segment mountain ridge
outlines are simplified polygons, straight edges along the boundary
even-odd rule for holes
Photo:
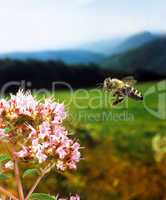
[[[87,51],[83,50],[75,49],[76,50],[70,49],[66,49],[68,50],[51,50],[33,51],[26,51],[22,52],[20,51],[5,53],[0,54],[0,59],[4,59],[23,60],[31,60],[31,59],[44,61],[51,60],[60,60],[67,63],[68,64],[77,64],[81,63],[86,64],[93,62],[94,63],[100,63],[103,58],[104,60],[104,55]]]
[[[111,69],[117,71],[122,71],[126,73],[133,73],[137,70],[141,70],[153,72],[159,74],[166,74],[166,37],[164,36],[162,37],[157,39],[134,49],[132,49],[126,52],[115,55],[105,59],[106,60],[102,63],[102,67]]]
[[[140,46],[160,37],[159,35],[148,31],[142,31],[144,32],[139,32],[128,36],[126,37],[122,37],[110,39],[93,42],[88,44],[88,43],[79,47],[81,49],[104,54],[108,56],[124,52],[130,49],[132,49]]]

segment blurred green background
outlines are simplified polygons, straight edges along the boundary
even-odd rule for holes
[[[38,187],[38,191],[47,192],[53,194],[65,194],[76,193],[80,194],[81,199],[94,200],[105,200],[116,199],[129,200],[144,199],[153,200],[166,198],[166,173],[165,171],[166,163],[163,157],[158,163],[155,158],[155,152],[152,146],[153,139],[158,135],[165,135],[165,121],[155,117],[145,109],[143,102],[137,102],[130,99],[118,106],[113,108],[109,97],[101,90],[88,89],[89,98],[85,99],[85,90],[75,91],[72,95],[65,91],[60,91],[55,93],[55,98],[61,102],[64,101],[68,108],[69,116],[66,124],[74,135],[79,139],[82,147],[82,159],[76,172],[69,172],[62,175],[53,172],[44,179]],[[158,108],[158,94],[157,92],[145,97],[146,104],[153,109]],[[144,94],[150,88],[157,84],[154,82],[152,83],[140,84],[136,86]],[[108,118],[102,118],[104,112]],[[165,102],[163,100],[163,110]],[[77,107],[82,105],[82,108]]]

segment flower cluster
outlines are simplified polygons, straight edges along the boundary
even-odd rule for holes
[[[71,196],[71,197],[67,199],[68,198],[60,198],[57,200],[80,200],[80,198],[77,194],[76,196]]]
[[[4,99],[0,99],[0,140],[6,141],[12,143],[15,147],[19,146],[15,151],[15,156],[19,158],[19,159],[34,160],[41,164],[47,162],[51,160],[55,162],[57,169],[63,171],[67,169],[76,169],[77,162],[79,162],[80,158],[80,146],[78,142],[70,138],[68,132],[64,126],[63,122],[67,115],[64,108],[64,104],[57,103],[50,99],[45,99],[44,102],[38,101],[32,96],[30,92],[25,93],[21,90],[15,95],[11,95],[8,100]],[[71,200],[75,200],[72,197]]]

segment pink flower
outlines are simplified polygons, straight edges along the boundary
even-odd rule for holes
[[[65,198],[60,198],[57,200],[68,200]]]
[[[22,147],[24,148],[20,151],[15,153],[16,156],[20,158],[24,158],[28,156],[29,154],[29,153],[26,147]]]
[[[77,162],[71,161],[67,163],[68,168],[70,169],[74,169],[75,170],[77,168],[76,163]]]
[[[50,143],[48,142],[44,142],[43,145],[44,148],[48,148],[50,145]]]
[[[78,151],[80,148],[80,144],[77,142],[75,142],[72,146],[72,148],[76,151]]]
[[[64,136],[65,134],[66,136],[66,132],[64,128],[65,127],[60,126],[55,126],[54,134],[59,138],[63,138]]]
[[[66,117],[66,112],[65,111],[64,104],[57,104],[55,109],[55,113],[63,119]]]
[[[76,196],[72,196],[71,195],[70,200],[80,200],[80,198],[77,194]]]
[[[52,122],[52,123],[57,124],[61,124],[63,120],[61,117],[62,116],[55,116]]]
[[[54,111],[55,115],[53,120],[52,123],[57,124],[61,124],[66,117],[67,115],[64,108],[64,104],[57,104],[55,110]]]
[[[38,139],[33,139],[32,142],[32,150],[35,154],[36,158],[38,159],[39,163],[44,163],[42,162],[46,161],[47,157],[48,156],[43,153],[43,152],[45,148],[46,143],[41,144],[39,143],[39,139],[37,138]]]
[[[75,195],[77,196],[72,196],[69,198],[58,198],[58,200],[80,200],[80,199],[79,195]]]
[[[45,109],[50,111],[53,112],[55,110],[57,103],[53,102],[54,101],[50,98],[49,98],[47,99],[46,99],[43,105]]]
[[[66,168],[63,162],[64,161],[58,160],[56,166],[58,170],[64,171]]]
[[[35,153],[39,150],[41,150],[41,145],[39,143],[39,139],[37,138],[35,139],[33,139],[32,142],[32,149]]]
[[[50,135],[50,124],[48,122],[44,121],[39,127],[40,132],[39,135],[40,138],[43,139],[48,136]]]
[[[30,138],[36,135],[37,133],[37,132],[32,126],[28,124],[27,126],[30,130],[31,131],[29,135],[29,139]]]
[[[3,111],[9,108],[9,104],[8,101],[4,100],[6,99],[1,99],[0,102],[0,116],[3,112]]]
[[[80,158],[80,152],[76,150],[72,152],[71,156],[71,160],[77,162],[79,162]]]
[[[11,100],[10,98],[9,102],[11,106],[16,108],[18,113],[18,114],[22,115],[20,114],[27,115],[31,115],[32,112],[35,111],[35,110],[37,103],[33,96],[32,96],[30,92],[28,92],[24,93],[23,90],[19,90],[17,94],[15,95],[11,95]]]
[[[64,146],[61,146],[57,148],[56,152],[59,156],[60,159],[64,159],[67,154],[67,152],[65,150]]]
[[[46,161],[47,157],[45,154],[40,151],[39,150],[36,154],[36,158],[38,159],[39,163],[44,163],[42,162]]]
[[[0,139],[2,140],[4,139],[9,135],[5,133],[5,130],[0,128]]]
[[[8,161],[5,165],[6,170],[7,169],[9,169],[13,170],[14,168],[14,163],[12,161]]]

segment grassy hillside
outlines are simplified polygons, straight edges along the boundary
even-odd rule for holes
[[[140,70],[145,71],[153,72],[162,75],[166,75],[166,38],[164,37],[159,39],[158,39],[148,44],[142,46],[133,50],[128,51],[128,52],[113,56],[108,58],[103,62],[102,66],[116,71],[121,71],[131,73],[133,73]]]

